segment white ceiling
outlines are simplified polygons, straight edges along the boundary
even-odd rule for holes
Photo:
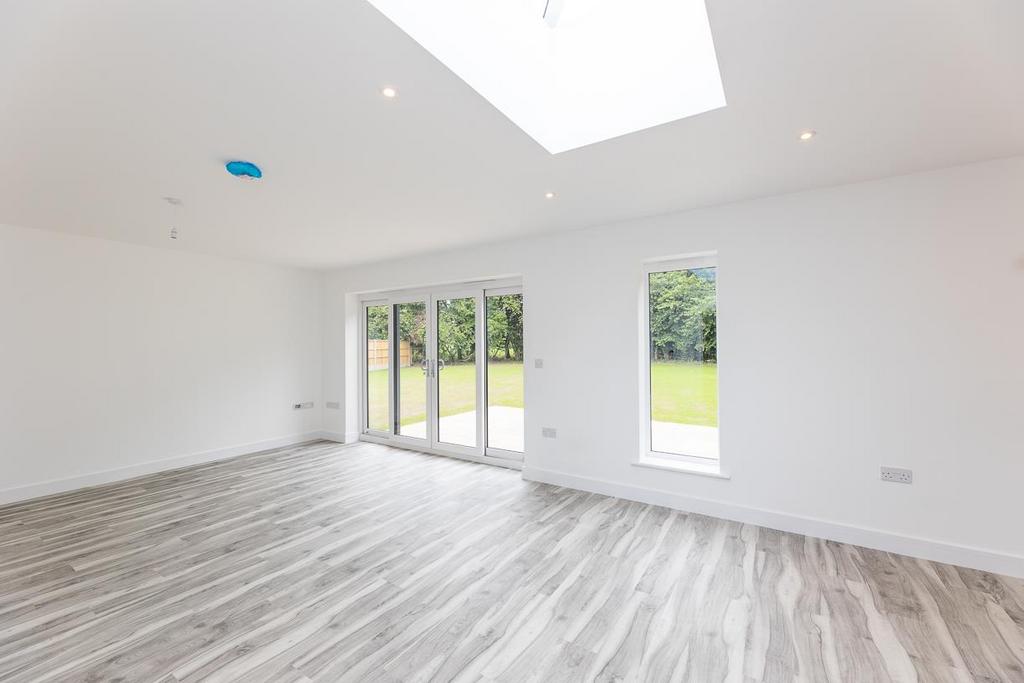
[[[263,0],[0,0],[0,222],[86,234],[150,245],[312,267],[342,265],[870,178],[1024,153],[1024,3],[1019,0],[757,0],[709,0],[708,6],[728,107],[565,153],[552,156],[363,0],[286,2]],[[263,181],[246,183],[229,177],[222,164],[233,157],[256,161],[265,172]],[[796,142],[798,131],[810,127],[821,132],[809,145]],[[384,84],[400,89],[395,101],[378,95]],[[184,207],[172,208],[161,197],[181,197]],[[172,223],[180,229],[178,242],[167,238]]]

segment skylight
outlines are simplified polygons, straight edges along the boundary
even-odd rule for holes
[[[725,106],[725,100],[704,0],[369,0],[372,4],[552,154],[562,152]]]

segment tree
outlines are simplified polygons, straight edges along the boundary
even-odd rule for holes
[[[371,306],[367,308],[367,339],[384,340],[388,339],[388,306]]]
[[[447,363],[468,362],[476,357],[476,304],[473,298],[439,300],[437,313],[439,357]],[[493,360],[523,360],[523,311],[522,294],[487,297],[486,304],[488,357]],[[396,305],[399,342],[409,342],[412,364],[420,364],[425,357],[425,338],[427,309],[425,303],[414,302]],[[367,339],[388,339],[388,306],[372,306],[367,308]]]
[[[714,268],[700,269],[652,273],[649,280],[650,302],[650,325],[652,357],[660,360],[717,361],[716,281]]]
[[[516,360],[521,361],[523,357],[523,309],[522,294],[487,297],[487,304],[488,357],[494,360]]]
[[[468,362],[475,358],[476,300],[469,298],[462,299],[447,299],[438,301],[438,357],[446,362]]]

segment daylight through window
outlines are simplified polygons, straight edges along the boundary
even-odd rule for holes
[[[649,272],[647,281],[648,321],[649,418],[650,450],[655,453],[718,459],[717,273],[713,259],[702,259],[671,264],[679,267]]]

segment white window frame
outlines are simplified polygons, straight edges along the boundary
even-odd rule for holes
[[[718,458],[661,452],[652,450],[652,428],[650,334],[650,275],[655,273],[716,267],[716,282],[721,279],[718,255],[714,251],[698,254],[651,261],[644,264],[642,271],[641,325],[640,348],[641,403],[640,410],[641,441],[638,455],[633,464],[650,467],[688,472],[723,478],[727,478],[722,469],[723,462],[720,438],[721,419],[719,414],[719,453]],[[716,318],[719,324],[721,318],[716,293]],[[719,371],[721,366],[721,353],[718,357]]]

